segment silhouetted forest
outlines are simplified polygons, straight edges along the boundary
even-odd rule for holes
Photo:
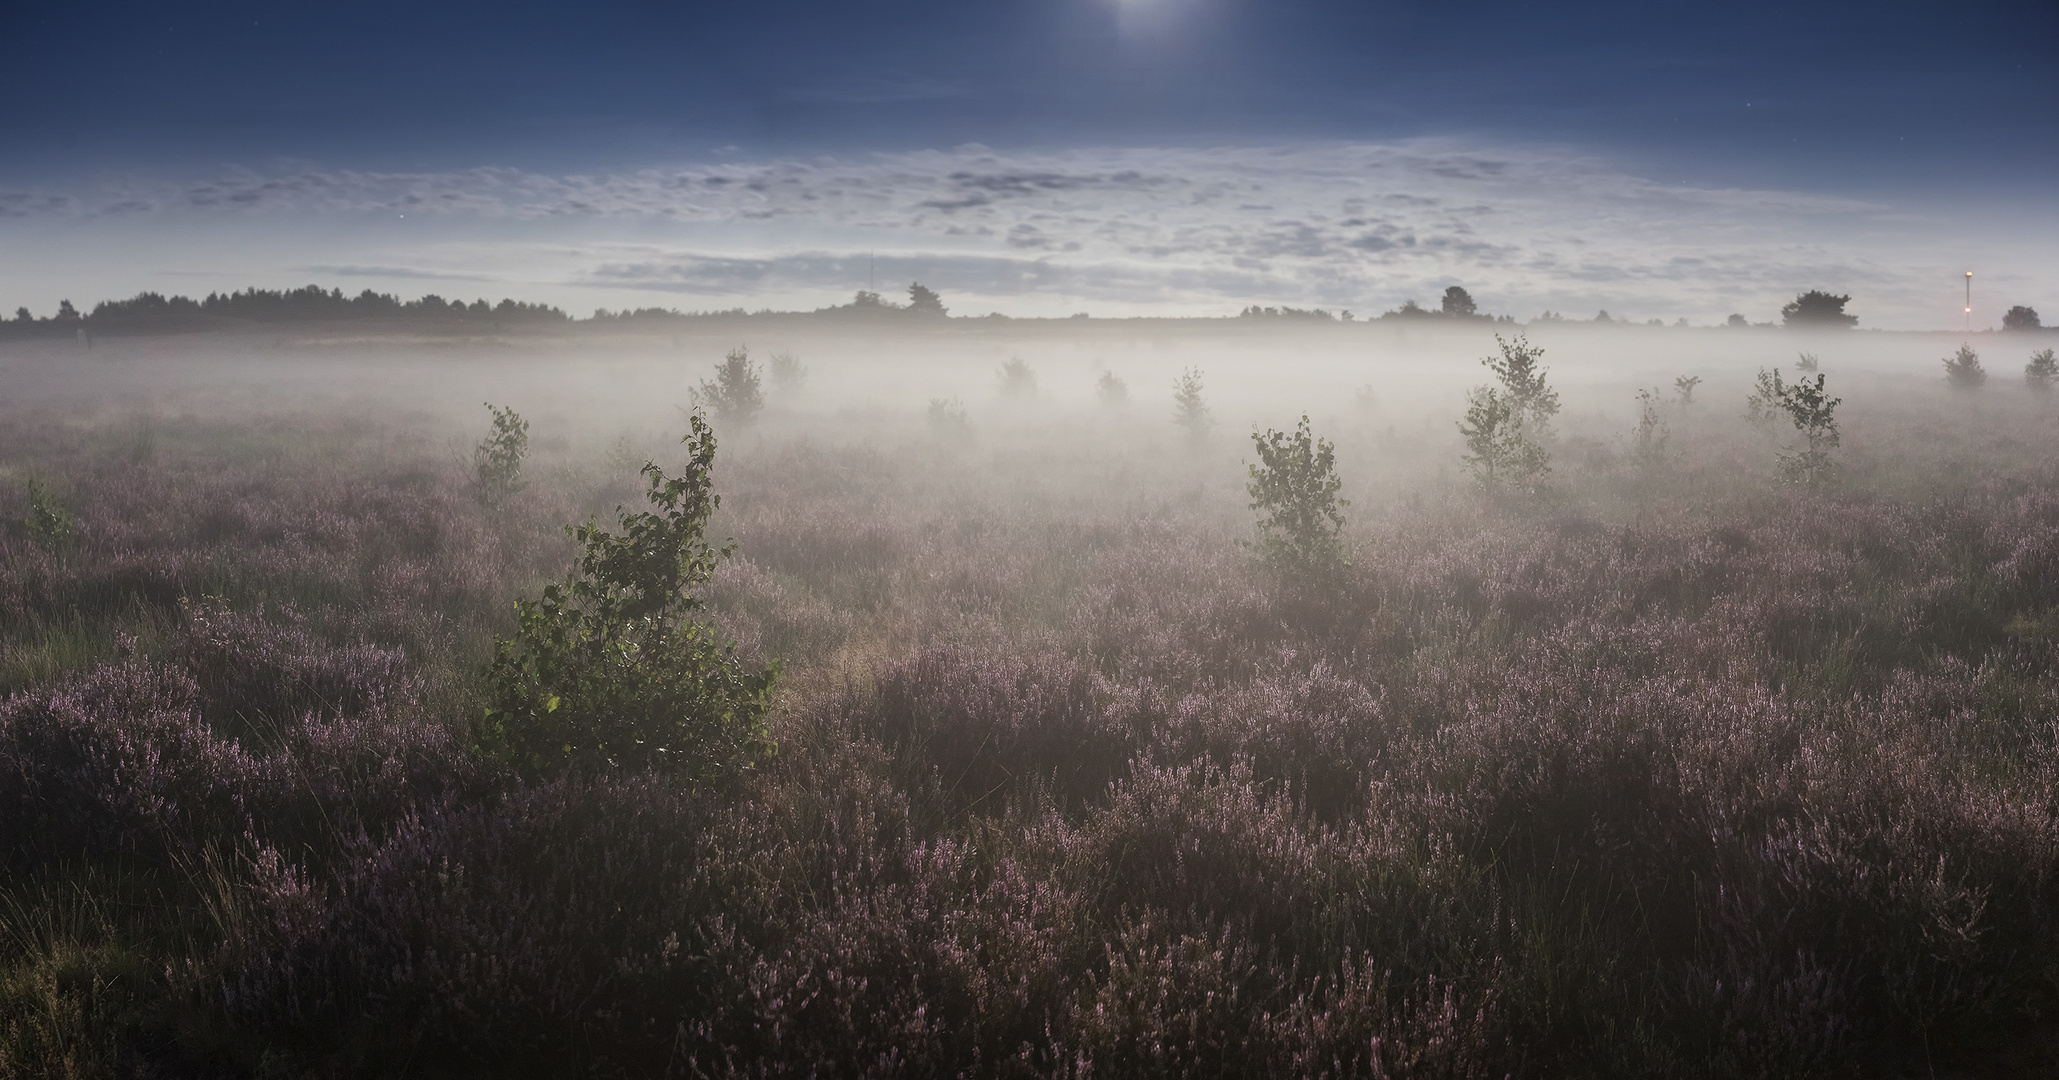
[[[338,290],[311,285],[291,290],[248,289],[227,293],[212,293],[200,300],[145,291],[125,300],[103,301],[83,315],[66,299],[53,315],[39,318],[18,307],[12,319],[0,324],[0,335],[17,338],[107,333],[150,333],[223,328],[241,323],[294,323],[367,320],[508,325],[565,322],[568,316],[556,307],[504,299],[493,305],[482,299],[469,304],[431,294],[412,301],[366,290],[351,298]]]

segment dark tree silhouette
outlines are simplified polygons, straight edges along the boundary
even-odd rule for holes
[[[909,290],[909,310],[917,314],[941,317],[947,314],[946,308],[942,305],[939,294],[918,283],[911,283]]]
[[[1474,300],[1464,288],[1454,285],[1445,290],[1441,303],[1441,313],[1446,316],[1462,318],[1469,318],[1478,315],[1477,307]]]
[[[2021,305],[2010,307],[2003,317],[2002,324],[2005,329],[2014,330],[2036,329],[2041,328],[2040,318],[2035,309]]]
[[[1850,299],[1849,295],[1834,295],[1816,289],[1801,294],[1781,309],[1784,325],[1791,327],[1820,328],[1847,328],[1857,325],[1857,317],[1844,313],[1844,306]]]

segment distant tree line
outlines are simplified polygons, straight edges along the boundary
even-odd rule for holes
[[[492,329],[573,323],[568,315],[557,307],[511,300],[462,302],[431,294],[409,301],[367,289],[355,295],[311,285],[291,290],[250,289],[209,295],[199,300],[144,291],[128,299],[105,301],[82,313],[64,299],[54,314],[38,318],[25,307],[0,322],[0,339],[206,330],[237,325],[367,321],[418,323],[452,327]],[[908,285],[906,303],[893,302],[870,290],[859,290],[849,303],[803,312],[734,309],[688,312],[669,308],[597,309],[585,324],[649,324],[701,319],[811,318],[903,321],[947,318],[948,312],[939,293],[917,282]],[[1465,287],[1446,287],[1436,310],[1411,300],[1368,321],[1409,320],[1514,324],[1513,316],[1484,314]],[[1850,328],[1859,320],[1844,310],[1850,296],[1809,289],[1781,308],[1781,324],[1798,328]],[[1241,309],[1238,319],[1295,322],[1354,321],[1352,311],[1253,305]],[[2001,320],[2005,330],[2037,330],[2042,326],[2036,309],[2020,305],[2010,308]],[[1634,320],[1614,318],[1604,309],[1590,321],[1595,324],[1635,325]],[[1563,316],[1547,310],[1531,323],[1570,322]],[[1753,324],[1735,313],[1726,322],[1731,327],[1770,326],[1774,323]],[[999,312],[984,318],[1006,320]],[[1644,325],[1664,325],[1654,318]]]
[[[212,328],[239,323],[289,323],[370,320],[427,321],[474,324],[535,324],[567,321],[565,313],[555,307],[503,299],[496,304],[447,300],[433,294],[411,301],[367,290],[353,297],[337,289],[326,290],[313,285],[291,290],[248,289],[229,293],[212,293],[200,300],[145,291],[125,300],[104,301],[82,315],[69,300],[61,301],[55,315],[39,318],[19,307],[12,319],[0,323],[0,335],[15,337],[62,336],[84,331],[90,334],[156,332]]]

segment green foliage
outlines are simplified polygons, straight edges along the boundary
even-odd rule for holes
[[[1844,308],[1850,299],[1850,295],[1834,295],[1816,289],[1798,295],[1795,300],[1783,306],[1781,312],[1784,324],[1789,327],[1848,328],[1857,324],[1857,317],[1845,313]]]
[[[1842,399],[1828,397],[1825,387],[1826,376],[1819,373],[1812,382],[1805,379],[1781,388],[1778,405],[1805,439],[1804,446],[1782,450],[1780,460],[1783,476],[1791,482],[1810,484],[1822,483],[1833,473],[1834,465],[1829,452],[1839,444],[1840,438],[1833,412]]]
[[[1336,498],[1342,484],[1335,472],[1335,447],[1327,440],[1313,437],[1308,417],[1304,414],[1292,434],[1271,430],[1251,434],[1260,463],[1249,465],[1247,488],[1252,500],[1249,507],[1260,513],[1259,538],[1254,547],[1269,566],[1287,573],[1304,576],[1324,573],[1345,565],[1339,532],[1344,521],[1340,508],[1349,503]]]
[[[23,521],[30,541],[37,547],[47,552],[54,552],[69,546],[76,537],[76,524],[72,515],[49,491],[40,481],[32,477],[27,482],[28,510]]]
[[[1753,390],[1746,400],[1747,416],[1754,425],[1766,427],[1778,420],[1783,410],[1782,401],[1786,391],[1779,368],[1769,369],[1761,368],[1757,374]]]
[[[510,407],[504,408],[485,403],[493,419],[491,433],[475,447],[474,455],[480,502],[489,507],[498,507],[525,485],[521,476],[522,464],[527,455],[529,424]]]
[[[2034,354],[2025,368],[2025,377],[2031,387],[2041,391],[2049,390],[2054,380],[2055,376],[2059,376],[2059,358],[2055,358],[2054,349],[2047,348]]]
[[[1106,406],[1119,406],[1127,403],[1128,397],[1126,382],[1111,371],[1104,371],[1098,379],[1096,389],[1099,400]]]
[[[1962,344],[1953,355],[1941,361],[1949,383],[1958,389],[1972,389],[1981,386],[1986,380],[1987,376],[1979,360],[1978,353],[1968,345]]]
[[[1198,439],[1204,437],[1213,426],[1212,414],[1203,397],[1203,374],[1200,369],[1191,367],[1184,370],[1174,383],[1174,423],[1186,431],[1191,438]]]
[[[1545,370],[1537,364],[1544,352],[1519,335],[1512,342],[1496,336],[1501,355],[1481,361],[1496,377],[1499,386],[1479,386],[1469,392],[1466,420],[1458,426],[1469,450],[1464,459],[1479,483],[1492,490],[1503,486],[1534,487],[1549,473],[1550,422],[1560,409],[1558,394],[1548,386]]]
[[[490,669],[491,699],[481,743],[532,776],[572,769],[655,770],[702,783],[715,781],[771,751],[763,720],[778,665],[755,671],[741,664],[730,645],[692,617],[702,604],[689,590],[706,581],[735,545],[714,548],[703,538],[707,520],[720,502],[711,489],[716,436],[697,414],[685,438],[689,464],[674,478],[652,462],[643,467],[651,511],[631,513],[618,507],[620,533],[611,533],[592,520],[571,530],[582,551],[566,581],[546,587],[540,599],[517,601],[517,632],[500,643]]]
[[[726,426],[741,426],[750,424],[763,409],[765,403],[760,373],[749,357],[747,347],[740,346],[726,354],[723,362],[717,366],[714,378],[702,381],[691,394],[696,407],[705,408],[713,415],[717,423]]]

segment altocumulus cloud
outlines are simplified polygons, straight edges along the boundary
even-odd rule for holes
[[[1434,297],[1444,284],[1462,282],[1495,309],[1528,315],[1542,308],[1712,318],[1731,310],[1762,310],[1805,287],[1861,293],[1870,325],[1895,325],[1894,304],[1921,304],[1959,251],[1946,240],[1959,226],[1877,202],[1803,193],[1659,183],[1600,158],[1570,151],[1422,140],[1256,147],[998,151],[982,147],[855,157],[765,160],[570,174],[501,168],[411,173],[309,168],[228,171],[199,183],[122,183],[91,192],[0,191],[0,220],[149,214],[219,223],[221,216],[436,221],[437,239],[372,226],[372,254],[307,250],[299,266],[341,265],[366,257],[394,276],[520,280],[558,290],[604,290],[726,303],[806,304],[840,298],[873,273],[886,283],[921,277],[968,304],[1037,309],[1089,300],[1100,310],[1213,312],[1255,301],[1366,308]],[[646,242],[620,243],[624,227]]]

